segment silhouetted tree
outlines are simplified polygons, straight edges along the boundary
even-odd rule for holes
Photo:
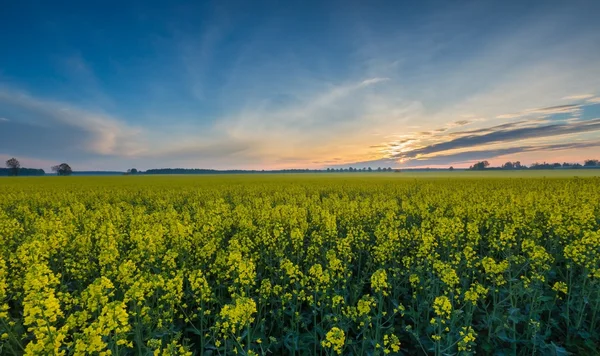
[[[8,169],[9,168],[11,172],[11,175],[17,176],[19,172],[20,166],[21,168],[20,163],[15,157],[12,158],[6,161],[6,165]]]
[[[372,172],[372,168],[370,167],[368,167],[368,172]]]
[[[70,166],[66,163],[62,163],[59,165],[53,166],[52,169],[53,172],[57,172],[55,173],[60,176],[65,176],[70,175],[72,174],[72,170]]]
[[[453,171],[454,169],[453,165],[452,167],[451,165],[449,168],[450,171]]]
[[[513,162],[513,165],[515,169],[520,169],[525,168],[527,167],[522,166],[520,161],[515,161],[517,162]]]
[[[138,172],[139,171],[135,168],[130,168],[132,169],[128,169],[127,172],[129,174],[137,174]]]
[[[512,169],[514,168],[514,164],[511,162],[507,162],[501,167],[504,169]]]
[[[472,170],[482,170],[488,167],[489,166],[489,162],[487,161],[483,161],[476,163],[472,166],[469,168]]]
[[[589,167],[598,166],[600,165],[600,161],[597,159],[588,159],[590,160],[585,160],[584,165],[584,167]]]

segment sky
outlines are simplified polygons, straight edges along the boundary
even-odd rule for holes
[[[258,169],[354,167],[466,167],[481,159],[497,166],[507,161],[534,162],[580,162],[600,155],[600,0],[551,1],[298,1],[61,1],[4,1],[0,13],[0,151],[0,160],[17,157],[23,166],[49,170],[52,165],[66,161],[76,170],[118,170],[172,167],[230,169]]]

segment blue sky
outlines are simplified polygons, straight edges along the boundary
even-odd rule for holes
[[[498,164],[507,161],[582,161],[587,158],[600,158],[600,29],[598,1],[425,1],[412,4],[398,1],[206,2],[177,1],[55,2],[25,0],[3,5],[0,15],[0,44],[5,50],[0,57],[0,159],[16,156],[24,165],[47,169],[54,164],[67,161],[77,170],[113,170],[176,167],[268,169],[349,166],[384,166],[403,167],[466,166],[482,158]]]

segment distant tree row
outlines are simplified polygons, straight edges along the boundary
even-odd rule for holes
[[[379,167],[375,170],[370,167],[356,168],[350,167],[348,168],[337,168],[339,169],[332,168],[328,168],[327,167],[326,172],[391,172],[394,170],[390,167],[386,168],[383,168]]]
[[[129,169],[126,174],[209,174],[244,173],[313,173],[336,172],[390,172],[394,171],[391,167],[385,168],[380,167],[375,170],[369,167],[362,168],[362,169],[350,167],[348,168],[328,168],[324,170],[316,169],[292,169],[270,170],[225,170],[203,169],[172,168],[152,169],[147,170],[144,172],[139,171],[136,169]]]
[[[221,174],[244,173],[320,173],[325,172],[324,170],[304,169],[293,169],[271,170],[226,170],[204,169],[173,168],[163,168],[159,169],[149,169],[144,172],[135,170],[139,174],[143,173],[144,174]],[[127,171],[130,174],[134,174],[132,170]]]
[[[511,170],[518,169],[568,169],[589,168],[600,167],[600,160],[594,159],[585,160],[584,164],[563,162],[564,163],[545,163],[547,162],[539,163],[534,163],[529,166],[523,165],[518,161],[514,162],[508,162],[504,163],[501,167],[489,167],[490,165],[488,161],[481,161],[476,163],[468,168],[472,170],[495,169]]]
[[[20,176],[41,176],[45,175],[45,171],[43,169],[21,168],[20,168],[18,172],[19,177]],[[0,176],[13,176],[15,175],[12,169],[8,168],[0,168]]]
[[[473,170],[482,170],[486,168],[490,165],[488,161],[483,161],[476,163],[468,168],[470,169]]]
[[[45,171],[42,169],[22,168],[20,163],[17,159],[13,157],[5,162],[7,168],[0,168],[0,176],[41,176],[45,175]],[[67,163],[63,163],[52,167],[52,171],[60,175],[68,175],[72,174],[72,169]]]
[[[584,161],[584,167],[596,167],[600,166],[600,160],[596,159],[589,159]]]

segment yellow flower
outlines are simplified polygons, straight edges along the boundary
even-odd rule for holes
[[[235,299],[234,304],[226,304],[221,310],[219,314],[220,318],[220,322],[217,322],[216,326],[222,334],[232,333],[234,334],[254,321],[254,315],[257,311],[256,304],[253,299],[245,297],[239,297]]]
[[[321,342],[322,346],[325,347],[332,348],[338,355],[341,354],[345,343],[345,332],[337,327],[333,327],[326,335],[326,339]]]
[[[452,305],[448,297],[444,296],[438,296],[434,301],[433,306],[435,314],[439,317],[443,319],[450,319],[452,311]]]
[[[472,346],[475,342],[477,334],[474,331],[471,326],[467,326],[469,327],[462,327],[462,329],[459,333],[459,334],[461,338],[458,343],[458,350],[461,351],[470,352]]]
[[[478,300],[483,299],[485,299],[485,297],[488,292],[488,288],[483,287],[480,283],[476,283],[472,285],[471,285],[470,289],[464,293],[464,300],[471,303],[472,305],[476,305]]]
[[[384,351],[387,355],[391,352],[398,353],[400,349],[400,343],[399,339],[396,335],[392,334],[387,334],[385,335],[384,336],[384,346],[385,350]]]
[[[565,295],[568,293],[568,287],[566,283],[564,282],[557,282],[553,285],[552,289],[558,293],[561,293]],[[559,295],[558,296],[559,298],[563,298]]]
[[[372,274],[371,279],[371,288],[377,293],[381,293],[385,296],[387,296],[387,290],[389,286],[387,279],[387,274],[385,270],[383,269],[379,269]]]

